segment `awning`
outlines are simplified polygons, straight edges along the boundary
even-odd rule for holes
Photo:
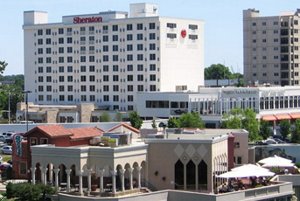
[[[275,121],[278,119],[273,115],[264,115],[263,117],[262,115],[262,120],[267,121]]]
[[[290,113],[291,118],[294,119],[300,119],[300,113]]]
[[[286,120],[291,119],[291,116],[288,114],[277,114],[275,115],[278,121],[279,120]]]

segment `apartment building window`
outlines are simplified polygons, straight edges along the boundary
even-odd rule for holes
[[[189,29],[193,30],[197,30],[198,29],[198,25],[190,24],[189,25]]]
[[[137,67],[137,71],[143,71],[143,65],[142,64],[138,64]]]
[[[65,53],[64,52],[64,47],[59,47],[58,52],[61,54]]]
[[[58,42],[59,44],[63,44],[64,42],[64,38],[59,38]]]
[[[118,95],[114,95],[113,97],[113,101],[116,102],[120,101],[119,100],[119,96]],[[116,109],[115,107],[114,109]]]
[[[86,56],[80,56],[80,62],[86,62]]]
[[[108,52],[109,50],[109,46],[107,45],[103,45],[102,50],[104,52]]]
[[[47,66],[46,69],[46,73],[51,73],[52,69],[51,66]]]
[[[38,39],[38,45],[42,45],[43,43],[43,39]]]
[[[72,66],[68,66],[67,68],[67,72],[73,72],[73,67]]]
[[[103,42],[108,42],[109,40],[109,39],[108,35],[104,35],[103,38]]]
[[[38,67],[38,73],[43,73],[43,67]]]
[[[141,23],[137,24],[137,30],[143,30],[143,25],[144,24]]]
[[[86,82],[86,75],[85,77],[84,75],[80,77],[81,82]]]
[[[150,85],[150,91],[156,91],[156,85]]]
[[[113,85],[113,91],[115,92],[119,91],[119,85]]]
[[[134,109],[133,105],[128,105],[127,108],[128,111],[132,111]]]
[[[119,81],[119,76],[117,75],[113,75],[113,80],[114,82]]]
[[[193,40],[197,40],[198,39],[198,35],[194,35],[190,34],[189,37],[189,39]]]
[[[43,58],[41,57],[38,58],[38,63],[41,64],[43,63]]]
[[[72,53],[73,52],[73,48],[71,47],[67,47],[67,53]]]
[[[46,82],[52,82],[52,77],[50,76],[46,76]]]
[[[138,76],[137,74],[137,81],[143,81],[144,79],[143,80],[143,75],[139,74]]]
[[[80,66],[80,72],[86,72],[86,66]]]
[[[103,95],[103,100],[104,102],[108,102],[109,100],[109,95]]]
[[[48,85],[46,87],[47,92],[51,92],[52,90],[52,86]]]
[[[85,92],[86,90],[86,85],[81,85],[81,92]]]
[[[39,29],[37,33],[39,34],[37,35],[43,35],[43,30],[41,29]]]
[[[155,23],[149,23],[149,29],[155,29]]]
[[[73,82],[73,76],[68,76],[67,78],[68,82]]]
[[[112,41],[118,41],[118,35],[113,35],[112,37]]]
[[[82,102],[87,101],[86,96],[87,95],[81,95],[81,101],[84,101]]]
[[[127,71],[133,71],[133,65],[127,65]]]
[[[95,95],[90,95],[90,101],[93,102],[95,101]]]
[[[109,91],[109,85],[103,85],[103,91]]]
[[[150,60],[156,60],[156,55],[154,54],[150,54]]]
[[[89,56],[89,62],[95,62],[95,56]]]
[[[72,85],[68,85],[67,88],[68,92],[72,92],[73,90],[73,86]]]
[[[127,61],[132,61],[133,60],[133,56],[134,55],[130,54],[128,55],[127,56]]]
[[[274,76],[277,77],[279,76],[279,73],[274,73]]]
[[[143,34],[139,33],[141,34],[137,34],[137,40],[143,40]]]
[[[132,41],[133,39],[133,35],[131,34],[127,34],[127,41]]]
[[[266,22],[262,22],[262,25],[265,26],[266,26],[267,23]]]
[[[113,55],[113,61],[115,62],[119,60],[118,57],[118,55]]]
[[[144,91],[144,85],[137,85],[137,91],[142,92],[140,91]]]
[[[265,43],[267,42],[267,39],[263,39],[262,42]]]
[[[95,82],[95,76],[94,75],[90,75],[89,78],[90,83],[91,82]]]
[[[64,101],[65,100],[65,96],[63,95],[59,95],[59,101]]]
[[[256,22],[254,22],[253,21],[252,26],[256,26]]]
[[[176,23],[167,23],[167,27],[172,29],[177,27]]]
[[[156,81],[156,75],[155,74],[151,74],[150,77],[150,81]]]
[[[103,72],[108,72],[109,70],[109,66],[108,65],[104,65],[103,68]]]
[[[156,38],[155,33],[150,33],[149,36],[150,41],[151,40],[155,40],[155,36]]]
[[[118,25],[113,25],[112,27],[112,31],[118,31]]]
[[[89,66],[89,72],[95,72],[95,66]]]
[[[62,85],[59,86],[59,91],[62,92],[64,92],[64,86]]]
[[[58,30],[58,34],[64,34],[64,29],[63,28],[59,28]]]
[[[64,76],[59,76],[59,82],[64,82]]]
[[[38,82],[43,82],[43,76],[38,76]]]
[[[167,38],[173,39],[177,38],[177,35],[174,33],[167,33]]]
[[[103,75],[103,80],[104,82],[108,82],[109,80],[109,76],[107,75]]]
[[[46,63],[49,63],[47,64],[51,63],[51,57],[46,57]]]
[[[73,101],[73,95],[68,95],[68,101]]]
[[[108,62],[109,60],[109,55],[103,55],[103,62]]]
[[[133,75],[127,75],[127,81],[133,81]]]
[[[89,90],[92,92],[96,91],[95,90],[95,85],[90,85]]]
[[[150,64],[150,71],[156,71],[156,65],[154,64]]]
[[[138,51],[142,51],[143,49],[143,44],[137,44],[137,49]]]
[[[127,98],[128,103],[129,102],[133,102],[133,95],[128,95]]]
[[[113,65],[113,70],[114,72],[118,72],[119,68],[119,66],[117,65]]]
[[[127,90],[128,92],[133,91],[133,85],[127,85]]]
[[[73,61],[73,57],[69,56],[67,58],[67,62],[70,63],[74,62]]]
[[[64,63],[64,57],[59,57],[59,63]]]
[[[46,38],[46,44],[49,44],[47,45],[51,44],[51,38]]]
[[[43,92],[43,86],[39,85],[38,87],[38,91],[41,92]]]
[[[68,37],[67,39],[67,43],[69,44],[73,44],[71,43],[73,42],[71,37]]]
[[[51,54],[51,48],[46,48],[46,54]]]
[[[126,29],[127,27],[127,31],[131,31],[133,28],[132,24],[127,24]]]
[[[156,44],[154,43],[150,43],[149,46],[149,50],[155,50],[156,48]]]

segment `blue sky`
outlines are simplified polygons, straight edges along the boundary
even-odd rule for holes
[[[259,10],[262,16],[278,15],[285,11],[296,11],[297,7],[300,8],[300,0],[175,0],[146,0],[149,2],[158,4],[159,8],[159,14],[162,16],[198,19],[205,20],[205,34],[204,38],[205,44],[205,67],[215,63],[221,63],[231,67],[236,72],[243,72],[243,44],[242,21],[242,10],[252,8]],[[23,33],[22,29],[23,19],[23,11],[30,10],[40,10],[48,12],[49,22],[61,22],[61,16],[68,15],[95,13],[108,10],[129,11],[129,3],[145,2],[141,0],[50,0],[1,0],[0,25],[0,42],[1,46],[0,51],[0,60],[5,60],[8,64],[5,75],[18,74],[23,73]]]

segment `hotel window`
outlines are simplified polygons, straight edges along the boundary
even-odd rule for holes
[[[119,86],[117,85],[113,85],[113,91],[115,92],[119,91]]]
[[[42,45],[43,43],[43,39],[38,39],[38,45]]]
[[[86,66],[80,66],[80,72],[86,72]]]
[[[86,62],[86,56],[80,56],[80,62]]]
[[[52,71],[51,66],[47,66],[46,69],[46,73],[51,73],[51,69]]]
[[[150,91],[156,91],[156,85],[150,85]]]
[[[73,86],[72,85],[68,85],[67,89],[68,89],[69,92],[72,92],[73,90]]]
[[[51,57],[46,57],[46,63],[51,63]]]
[[[127,31],[131,31],[133,28],[132,24],[127,24]]]
[[[94,26],[90,26],[89,28],[89,32],[94,32],[95,29]]]
[[[157,55],[153,54],[148,55],[150,56],[150,60],[156,60],[156,56]]]
[[[118,60],[118,55],[113,55],[113,61],[118,61],[119,59]]]
[[[67,28],[67,33],[71,33],[72,32],[72,28]]]
[[[132,111],[134,109],[133,105],[128,105],[127,108],[128,111]]]
[[[127,75],[127,81],[133,81],[133,75]]]
[[[67,58],[67,62],[70,63],[74,62],[73,61],[73,57],[69,56]]]
[[[140,91],[144,91],[144,85],[137,85],[137,91],[142,92]]]
[[[39,85],[41,86],[38,86],[38,91],[41,92],[43,91],[43,86]]]
[[[138,51],[142,51],[143,49],[143,44],[137,44],[137,49]]]
[[[89,56],[89,62],[95,62],[95,56]]]
[[[81,92],[85,92],[86,90],[86,85],[81,85]]]
[[[103,85],[103,91],[109,91],[109,85]]]
[[[113,70],[114,72],[118,72],[119,66],[117,65],[113,65]]]
[[[155,33],[150,33],[149,36],[150,41],[151,40],[155,40]]]
[[[38,67],[38,73],[43,73],[43,67]]]
[[[63,28],[59,28],[58,30],[58,34],[63,34],[64,33],[64,29]]]
[[[72,44],[72,38],[70,37],[67,38],[67,43],[70,44]]]
[[[51,48],[46,48],[46,54],[51,54]]]
[[[46,82],[51,82],[52,81],[52,77],[50,76],[46,76]]]
[[[60,54],[64,53],[64,47],[59,47],[58,51]]]
[[[86,76],[81,76],[81,82],[86,82]]]
[[[107,55],[103,55],[103,62],[108,62],[109,60],[109,56]]]
[[[108,26],[106,25],[103,26],[103,31],[106,31],[106,34],[108,30]]]
[[[143,30],[143,25],[144,24],[141,23],[137,24],[137,30]]]
[[[73,48],[71,47],[67,47],[67,53],[72,53],[73,51],[72,52]]]
[[[173,39],[177,38],[177,35],[174,33],[167,33],[167,38]]]
[[[64,42],[64,38],[59,38],[59,42],[58,40],[59,44],[63,44]]]
[[[149,29],[155,29],[155,23],[149,23]]]
[[[64,63],[64,57],[59,57],[59,63]]]
[[[68,101],[73,101],[73,95],[68,95]]]
[[[133,45],[127,45],[127,51],[132,51],[133,49]]]
[[[59,95],[59,101],[64,101],[65,100],[65,96],[63,95]]]
[[[112,41],[118,41],[118,35],[113,35],[112,37]]]
[[[197,40],[198,39],[198,35],[189,35],[189,39],[193,40]]]
[[[52,86],[48,85],[47,87],[46,85],[46,90],[47,92],[51,92],[52,90]],[[48,99],[48,98],[47,97],[47,99]]]
[[[133,91],[133,85],[127,85],[127,91]]]
[[[38,58],[38,62],[39,64],[43,63],[43,58],[41,57]]]
[[[189,29],[193,30],[197,30],[198,29],[198,25],[189,24]]]
[[[137,81],[143,81],[144,79],[143,80],[143,75],[139,74],[138,76],[137,74]]]
[[[141,64],[137,65],[137,71],[143,71],[143,66],[144,65]]]
[[[119,81],[119,76],[117,75],[113,75],[113,81]]]
[[[150,81],[156,81],[156,75],[155,74],[151,74],[150,77]]]
[[[143,54],[138,54],[137,56],[137,60],[140,61],[144,60],[143,59]]]
[[[131,54],[129,55],[127,55],[127,61],[132,61],[133,59],[133,55]]]
[[[118,45],[113,45],[113,51],[119,51]]]
[[[104,102],[108,102],[109,100],[109,95],[103,95],[103,100]]]
[[[156,69],[156,65],[154,64],[150,64],[150,71],[155,71]]]
[[[118,95],[114,95],[113,97],[113,101],[116,102],[120,101],[119,100],[119,96]]]
[[[90,101],[93,102],[95,101],[95,95],[90,95]]]
[[[108,45],[104,45],[102,48],[103,52],[108,52],[109,50],[109,46]]]
[[[133,35],[131,34],[127,34],[127,41],[132,41],[133,39]]]
[[[103,75],[103,80],[104,82],[108,82],[109,80],[109,76],[107,75]]]
[[[127,71],[133,71],[133,65],[127,65]]]
[[[91,82],[95,82],[95,76],[94,75],[90,75],[89,78],[90,83]]]
[[[46,29],[46,35],[51,35],[51,29]]]
[[[149,46],[149,50],[155,50],[156,48],[156,44],[154,43],[150,43]]]
[[[20,162],[19,171],[20,175],[27,175],[27,167],[26,163],[22,162]]]
[[[81,101],[86,101],[87,99],[86,100],[86,95],[81,95]]]
[[[43,76],[39,76],[38,78],[38,82],[43,82]]]
[[[95,72],[95,66],[89,66],[89,72]]]
[[[38,48],[38,54],[43,54],[43,48]]]
[[[109,37],[106,35],[104,35],[103,38],[103,42],[108,42],[109,41]]]
[[[137,34],[137,40],[143,40],[143,34]]]
[[[167,23],[167,27],[172,29],[177,27],[176,23]]]
[[[38,35],[43,35],[43,30],[41,29],[38,30]]]
[[[68,82],[73,82],[73,76],[68,76],[67,78]]]
[[[133,95],[128,95],[127,98],[128,103],[129,102],[133,102]]]
[[[59,87],[59,91],[65,91],[65,86],[64,85],[60,85]]]
[[[73,72],[73,67],[72,66],[68,66],[67,68],[67,72]]]
[[[46,38],[46,44],[51,44],[51,38]]]
[[[64,82],[64,76],[59,76],[59,82]]]
[[[112,31],[118,31],[118,25],[113,25],[112,27]]]
[[[44,96],[42,95],[38,95],[38,100],[40,101],[44,101]]]
[[[96,91],[95,90],[95,85],[90,85],[89,90],[92,92]]]
[[[103,68],[103,72],[108,72],[109,70],[109,66],[108,65],[104,65]]]

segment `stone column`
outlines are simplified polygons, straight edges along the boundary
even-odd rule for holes
[[[188,189],[187,188],[187,184],[186,175],[186,164],[184,164],[184,190]]]
[[[83,195],[83,191],[82,178],[82,174],[83,176],[82,171],[81,169],[79,172],[78,170],[79,182],[79,194],[82,195]]]
[[[66,170],[67,178],[67,191],[69,194],[70,190],[70,175],[72,171],[72,169],[68,169]]]
[[[55,179],[55,187],[58,188],[59,188],[59,180],[58,182],[59,178],[58,179],[59,174],[58,176],[60,170],[61,169],[58,168],[54,169]]]
[[[133,188],[133,169],[132,168],[128,168],[129,175],[130,189],[131,191]]]
[[[53,164],[49,164],[49,182],[52,183],[53,183]]]
[[[137,169],[138,176],[137,180],[138,186],[138,188],[141,188],[141,167],[139,166],[135,169]]]
[[[113,170],[111,171],[112,177],[112,193],[115,194],[116,192],[116,178],[117,172]]]
[[[32,180],[32,184],[35,184],[36,183],[35,178],[35,174],[36,168],[34,167],[32,167],[30,168],[31,172]]]
[[[100,184],[99,185],[100,189],[100,193],[104,192],[103,179],[104,171],[106,170],[103,169],[101,169],[97,171],[97,173],[100,177]]]
[[[46,185],[47,183],[47,172],[48,168],[45,167],[43,170],[44,172],[44,183],[42,184]]]
[[[120,169],[119,171],[120,173],[121,187],[121,191],[125,191],[125,180],[124,176],[125,170],[124,169]]]
[[[198,179],[198,165],[196,165],[195,168],[195,184],[196,182],[195,187],[196,192],[199,188],[198,185],[199,182]]]
[[[44,171],[43,169],[44,169],[42,165],[40,165],[39,170],[40,168],[41,176],[41,183],[44,184],[44,178],[45,180]]]
[[[87,170],[88,179],[87,177],[88,181],[88,190],[87,188],[88,194],[91,192],[91,178],[92,170],[88,169],[90,170]]]

